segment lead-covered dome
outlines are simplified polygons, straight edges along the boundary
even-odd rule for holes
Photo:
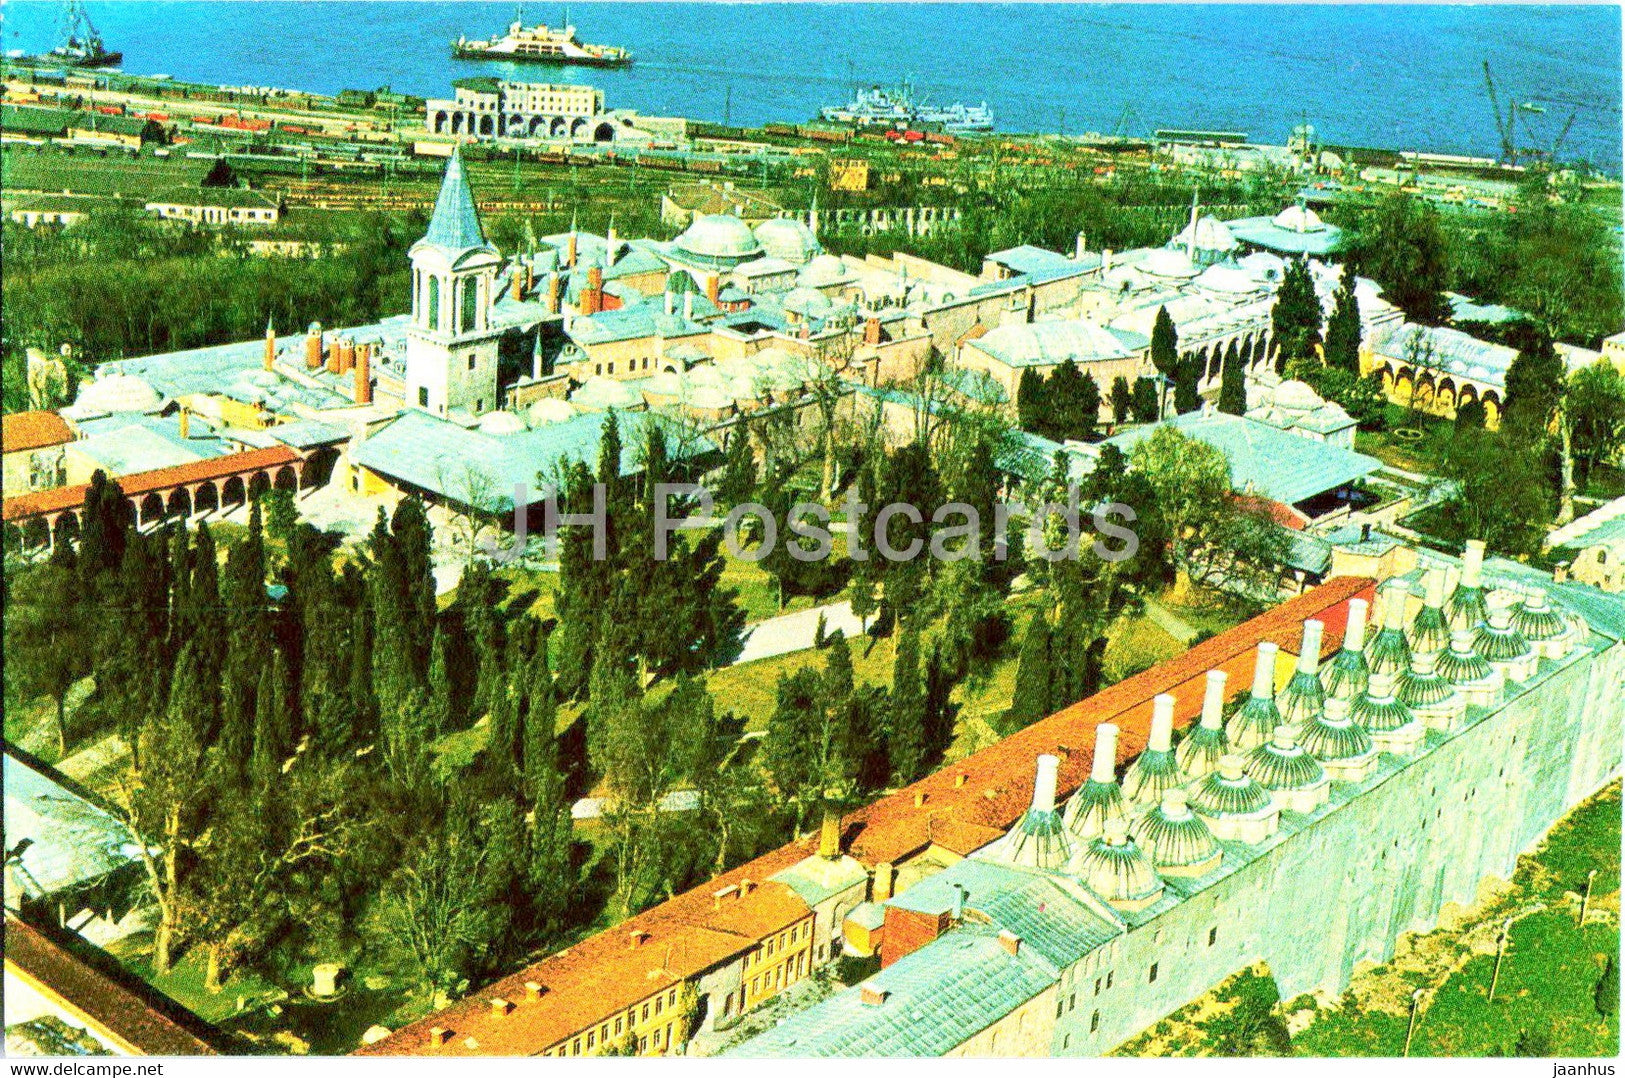
[[[1144,908],[1161,895],[1163,885],[1150,858],[1129,835],[1126,823],[1120,819],[1109,821],[1103,834],[1089,843],[1075,856],[1071,868],[1091,890],[1115,907],[1130,909]]]
[[[795,218],[775,218],[766,221],[756,227],[754,237],[767,255],[798,265],[805,265],[822,252],[822,248],[807,225]]]
[[[1175,787],[1165,792],[1160,803],[1130,826],[1130,835],[1151,860],[1158,873],[1170,875],[1197,875],[1215,868],[1222,855],[1220,848],[1210,829],[1189,809],[1186,791]]]
[[[1270,741],[1254,750],[1247,758],[1246,770],[1260,785],[1274,791],[1297,791],[1310,789],[1325,781],[1325,773],[1319,762],[1300,745],[1286,727],[1280,727]]]
[[[679,252],[709,263],[724,263],[734,266],[762,254],[762,246],[747,224],[738,218],[723,214],[699,215],[673,243]]]
[[[1272,223],[1278,228],[1289,231],[1301,233],[1320,232],[1325,231],[1327,227],[1315,212],[1305,206],[1295,204],[1284,209],[1272,219]]]
[[[75,400],[77,410],[113,413],[146,413],[156,411],[163,406],[163,398],[147,381],[135,375],[123,373],[110,373],[97,378],[81,388]]]

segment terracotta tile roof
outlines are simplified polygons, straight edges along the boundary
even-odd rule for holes
[[[842,830],[852,856],[870,868],[881,862],[897,863],[933,844],[966,854],[998,836],[1018,818],[1030,802],[1035,758],[1045,752],[1061,752],[1060,793],[1071,794],[1087,775],[1096,725],[1110,720],[1120,726],[1119,763],[1126,763],[1140,752],[1148,737],[1152,698],[1177,689],[1176,725],[1187,725],[1200,711],[1203,679],[1210,668],[1227,667],[1231,695],[1249,688],[1252,657],[1259,642],[1270,639],[1292,655],[1301,644],[1302,621],[1316,616],[1326,623],[1323,658],[1338,648],[1348,598],[1373,595],[1374,580],[1340,577],[1285,602],[1267,612],[1039,722],[927,778],[845,816]],[[718,905],[715,893],[744,880],[763,880],[813,854],[817,842],[811,837],[786,845],[499,982],[364,1049],[359,1054],[534,1054],[656,992],[717,964],[807,914],[807,907],[781,884],[759,884],[749,894]],[[492,996],[518,1003],[511,1015],[491,1017]],[[428,1033],[433,1026],[452,1031],[450,1041],[430,1050]],[[527,999],[527,981],[546,987],[541,999]],[[636,949],[630,945],[633,930],[650,933]],[[463,1043],[473,1036],[477,1049]]]
[[[117,477],[118,482],[127,497],[134,497],[179,486],[293,464],[302,459],[296,451],[283,444]],[[2,520],[10,521],[82,506],[88,489],[86,483],[4,499]]]
[[[6,454],[58,445],[74,440],[74,434],[69,424],[56,413],[48,411],[30,411],[6,415],[0,421],[0,439],[3,443],[3,452]]]
[[[1258,495],[1237,493],[1233,498],[1248,510],[1266,512],[1274,522],[1290,530],[1303,531],[1309,523],[1308,516],[1293,506]]]
[[[219,1054],[217,1048],[187,1026],[204,1029],[201,1021],[127,976],[104,970],[70,948],[75,941],[61,939],[8,914],[5,919],[5,963],[8,974],[15,974],[29,986],[82,1019],[90,1028],[124,1051],[137,1055],[180,1056]]]

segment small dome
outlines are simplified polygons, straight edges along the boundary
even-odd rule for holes
[[[1352,700],[1366,689],[1370,672],[1369,664],[1363,652],[1344,648],[1339,650],[1321,671],[1327,699]]]
[[[1474,634],[1471,630],[1459,629],[1452,632],[1450,649],[1440,656],[1437,663],[1437,672],[1445,680],[1458,687],[1493,679],[1494,671],[1488,660],[1474,650],[1473,645]]]
[[[643,390],[646,395],[675,398],[682,395],[687,385],[687,378],[675,372],[663,371],[650,376],[643,384]]]
[[[1169,248],[1159,248],[1149,252],[1139,265],[1144,272],[1158,277],[1187,279],[1197,276],[1199,269],[1185,251]]]
[[[1447,703],[1455,693],[1454,686],[1437,672],[1438,653],[1425,652],[1414,655],[1412,669],[1401,674],[1397,682],[1396,693],[1400,701],[1413,709],[1431,707]]]
[[[1317,759],[1329,761],[1349,760],[1367,756],[1373,749],[1371,737],[1365,729],[1352,721],[1350,701],[1334,698],[1329,700],[1325,711],[1317,718],[1301,727],[1299,737],[1303,749]]]
[[[1075,793],[1067,805],[1064,819],[1069,831],[1076,837],[1088,839],[1100,834],[1111,820],[1125,818],[1126,810],[1121,790],[1117,782],[1100,782],[1091,778]]]
[[[1410,725],[1415,720],[1408,707],[1396,697],[1394,690],[1395,677],[1388,673],[1373,673],[1366,692],[1355,698],[1349,715],[1352,721],[1370,732],[1385,733]]]
[[[1181,872],[1211,867],[1221,854],[1220,847],[1206,824],[1189,809],[1185,790],[1175,787],[1165,793],[1160,804],[1134,822],[1129,829],[1133,840],[1146,852],[1158,872],[1177,874]]]
[[[1483,588],[1462,583],[1456,587],[1446,604],[1445,609],[1446,618],[1452,630],[1462,628],[1476,630],[1487,619],[1487,608]]]
[[[525,423],[519,416],[507,411],[493,411],[481,417],[478,424],[478,429],[482,434],[502,436],[523,432],[527,429]]]
[[[1282,723],[1297,726],[1307,722],[1318,716],[1324,708],[1326,697],[1325,689],[1318,675],[1300,670],[1295,672],[1280,694],[1277,703]]]
[[[767,255],[799,265],[806,264],[822,252],[822,248],[807,225],[795,218],[775,218],[764,222],[755,229],[755,238]]]
[[[1424,605],[1412,621],[1408,636],[1412,653],[1438,653],[1448,646],[1450,630],[1442,607]]]
[[[1221,758],[1232,749],[1222,726],[1216,727],[1198,725],[1189,730],[1176,749],[1175,755],[1180,768],[1190,777],[1202,777],[1216,769]]]
[[[739,218],[723,214],[698,216],[675,241],[675,246],[683,253],[709,260],[724,261],[736,264],[761,254],[761,245],[748,226]]]
[[[782,301],[783,309],[793,313],[816,317],[825,314],[833,308],[832,302],[820,292],[809,288],[799,287],[790,291]]]
[[[833,284],[844,280],[847,276],[846,267],[837,256],[826,254],[819,254],[810,261],[800,274],[800,280],[803,285],[822,286]]]
[[[1166,791],[1182,784],[1186,778],[1181,772],[1174,752],[1149,749],[1144,750],[1128,768],[1122,782],[1123,795],[1135,804],[1158,804]]]
[[[1298,233],[1320,232],[1326,230],[1326,226],[1314,211],[1306,207],[1295,204],[1284,209],[1273,218],[1272,222],[1277,228]]]
[[[1273,698],[1265,696],[1249,696],[1227,723],[1225,728],[1226,736],[1235,751],[1246,751],[1266,743],[1283,720],[1280,712]]]
[[[571,418],[577,414],[576,409],[566,401],[558,398],[542,398],[531,404],[527,413],[528,422],[534,427],[563,421]]]
[[[111,413],[145,413],[160,410],[164,399],[147,381],[134,375],[123,373],[110,373],[97,378],[80,388],[74,404],[80,409]]]
[[[1210,214],[1202,216],[1193,226],[1188,224],[1176,236],[1174,242],[1180,245],[1192,245],[1199,251],[1206,251],[1222,253],[1234,250],[1240,245],[1226,224]]]
[[[1272,402],[1277,408],[1293,412],[1310,413],[1324,406],[1326,402],[1307,383],[1294,379],[1289,379],[1281,382],[1273,391]]]
[[[570,403],[585,411],[597,412],[613,409],[626,409],[642,403],[640,395],[628,385],[608,378],[592,377],[570,395]]]
[[[1237,267],[1220,264],[1210,266],[1197,277],[1194,283],[1199,287],[1215,292],[1231,295],[1246,295],[1260,290],[1259,282],[1249,273]]]
[[[266,388],[276,386],[281,383],[281,378],[276,372],[261,369],[250,372],[245,378],[252,385]]]
[[[1383,673],[1396,674],[1409,668],[1411,655],[1410,646],[1403,631],[1397,627],[1390,627],[1385,624],[1373,637],[1366,650],[1366,659],[1372,674]]]
[[[1242,816],[1266,812],[1271,806],[1270,793],[1244,770],[1242,756],[1230,755],[1224,758],[1218,770],[1211,773],[1199,782],[1191,795],[1190,804],[1195,811],[1207,817]]]
[[[705,410],[725,410],[735,406],[736,398],[720,388],[713,386],[695,386],[683,398],[685,404],[693,408]]]
[[[1567,633],[1568,627],[1561,616],[1549,605],[1546,590],[1537,588],[1512,613],[1512,627],[1529,642],[1541,642],[1560,638]]]
[[[1279,256],[1269,252],[1259,251],[1247,255],[1238,260],[1238,265],[1260,282],[1279,282],[1284,276],[1286,262]]]
[[[1075,856],[1070,868],[1095,893],[1112,905],[1136,907],[1148,904],[1161,894],[1163,885],[1149,857],[1128,835],[1126,823],[1119,818],[1107,823],[1105,833],[1092,841]]]
[[[1262,786],[1275,791],[1294,791],[1310,789],[1325,780],[1324,768],[1296,740],[1286,727],[1278,728],[1271,740],[1255,749],[1247,758],[1246,771]]]

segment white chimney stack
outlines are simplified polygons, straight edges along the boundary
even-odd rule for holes
[[[1384,619],[1383,623],[1384,629],[1402,629],[1403,625],[1406,602],[1409,594],[1407,588],[1401,584],[1389,585],[1385,595]]]
[[[1103,723],[1096,727],[1091,781],[1102,783],[1110,783],[1115,781],[1116,752],[1119,731],[1117,726],[1109,723]]]
[[[1272,699],[1274,694],[1274,677],[1276,657],[1279,645],[1265,640],[1258,645],[1251,695],[1257,699]]]
[[[1224,692],[1228,677],[1226,671],[1215,669],[1207,672],[1201,724],[1206,729],[1217,730],[1222,728],[1223,720]]]
[[[1345,650],[1353,652],[1363,652],[1368,613],[1368,604],[1364,599],[1352,598],[1348,605],[1348,617],[1343,646]]]
[[[1148,747],[1151,751],[1170,752],[1174,719],[1175,696],[1164,693],[1156,696],[1153,703],[1153,715],[1149,734]]]
[[[1055,811],[1058,776],[1059,758],[1051,754],[1043,754],[1038,756],[1032,804],[1032,809],[1039,812],[1051,812]]]
[[[1169,819],[1180,820],[1187,818],[1190,814],[1188,806],[1188,794],[1184,788],[1175,786],[1168,789],[1163,793],[1162,808],[1163,815]]]
[[[694,294],[691,290],[684,294],[684,303],[683,316],[685,321],[691,322],[693,318],[693,300]]]
[[[1324,628],[1324,623],[1316,619],[1309,619],[1304,622],[1301,648],[1298,663],[1298,672],[1311,675],[1317,674]]]
[[[1461,584],[1465,587],[1473,588],[1481,586],[1483,562],[1487,546],[1484,541],[1475,539],[1467,541],[1463,555]]]
[[[1433,568],[1426,571],[1424,575],[1425,605],[1430,608],[1442,608],[1446,597],[1446,589],[1447,579],[1444,570],[1439,568]]]

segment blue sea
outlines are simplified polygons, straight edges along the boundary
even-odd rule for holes
[[[461,62],[449,58],[451,40],[500,33],[517,12],[513,3],[285,2],[281,0],[145,3],[91,1],[86,8],[110,46],[125,52],[125,71],[213,83],[289,87],[323,92],[384,86],[420,95],[445,95],[454,76],[486,73],[602,86],[610,107],[744,124],[811,119],[821,106],[846,100],[855,84],[894,84],[907,77],[933,102],[989,103],[1003,131],[1125,132],[1144,136],[1157,127],[1223,128],[1277,143],[1305,119],[1330,143],[1493,155],[1499,142],[1481,67],[1487,59],[1502,94],[1534,106],[1518,112],[1533,145],[1550,145],[1571,113],[1575,116],[1562,153],[1617,174],[1621,167],[1621,11],[1620,6],[1005,4],[574,3],[567,12],[584,40],[626,46],[638,55],[634,68],[615,71]],[[39,52],[53,44],[60,4],[14,0],[0,14],[4,48]],[[527,22],[559,21],[563,5],[530,3],[522,11]]]

